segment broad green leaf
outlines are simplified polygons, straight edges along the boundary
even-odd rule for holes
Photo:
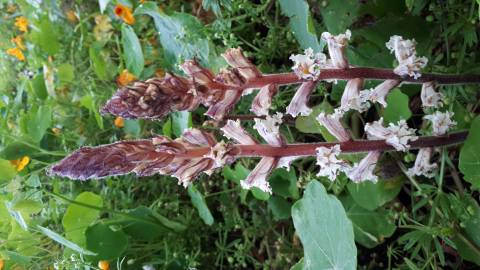
[[[198,19],[190,14],[175,12],[171,15],[167,15],[157,7],[155,3],[151,2],[146,2],[135,10],[135,15],[147,15],[153,18],[156,28],[160,36],[160,42],[164,50],[167,63],[173,68],[186,59],[193,59],[194,57],[200,60],[200,62],[208,65],[210,58],[215,57],[213,49],[211,50],[209,42],[204,31],[204,27]]]
[[[179,112],[174,112],[170,114],[173,134],[177,137],[180,137],[183,133],[186,130],[191,127],[192,127],[192,122],[191,113],[187,111],[177,111]]]
[[[29,137],[35,142],[39,142],[43,137],[47,129],[51,124],[52,114],[52,110],[50,106],[45,105],[38,107],[33,107],[28,113],[26,120],[26,127]]]
[[[300,238],[304,249],[304,269],[313,269],[317,270],[326,269],[356,269],[357,252],[354,241],[354,233],[352,223],[348,218],[340,201],[332,195],[328,195],[322,184],[316,181],[312,181],[307,186],[302,199],[296,202],[292,208],[292,217],[296,231]]]
[[[57,233],[47,228],[37,225],[38,230],[39,229],[41,233],[55,241],[60,244],[77,252],[86,255],[92,255],[92,256],[96,255],[95,253],[85,249],[70,241],[69,241]]]
[[[214,219],[203,196],[201,192],[197,190],[195,186],[192,183],[188,188],[188,193],[191,199],[193,205],[194,205],[205,224],[209,225],[209,226],[213,224],[214,220]]]
[[[122,230],[127,234],[137,239],[146,240],[154,240],[160,236],[168,232],[168,230],[163,226],[158,221],[152,214],[152,210],[144,206],[139,207],[134,209],[127,212],[130,216],[136,217],[143,220],[150,221],[146,222],[136,219],[138,220],[127,218],[122,223]]]
[[[31,81],[31,85],[32,89],[37,97],[43,100],[45,100],[48,96],[47,87],[46,89],[45,81],[43,75],[43,73],[38,73]]]
[[[59,28],[55,27],[55,26],[50,20],[48,15],[42,15],[36,25],[36,27],[32,27],[31,40],[41,48],[45,52],[49,55],[53,56],[58,52],[60,48],[60,44],[58,40],[59,33],[58,32]]]
[[[345,208],[347,215],[352,222],[355,236],[355,241],[368,248],[372,248],[382,243],[385,237],[389,237],[396,231],[396,227],[389,216],[389,212],[384,209],[378,209],[374,212],[360,207],[350,196],[346,196],[341,199],[342,203]]]
[[[102,129],[104,128],[103,123],[103,119],[100,114],[96,106],[93,96],[89,94],[88,94],[84,96],[83,96],[80,101],[80,105],[84,107],[89,110],[91,114],[93,114],[94,117],[97,124],[100,129]]]
[[[273,172],[269,177],[269,182],[272,188],[273,193],[281,196],[285,198],[289,198],[298,199],[299,197],[299,193],[297,185],[297,177],[293,169],[288,170],[281,168],[273,171]]]
[[[462,235],[458,234],[451,239],[455,245],[458,252],[462,258],[466,260],[474,263],[480,266],[480,254],[474,250],[476,248],[478,251],[478,245],[474,248],[472,248],[472,243]]]
[[[19,142],[13,142],[9,144],[0,152],[0,156],[8,160],[14,160],[20,158],[24,156],[29,156],[37,151],[37,150],[23,143]]]
[[[139,40],[132,27],[126,24],[123,24],[121,29],[122,33],[123,58],[126,64],[126,68],[131,72],[137,77],[139,77],[144,67],[144,58],[141,45]]]
[[[12,204],[12,210],[18,211],[25,215],[28,215],[35,214],[41,211],[43,207],[43,204],[39,201],[28,199],[21,199]]]
[[[307,116],[300,116],[296,118],[295,123],[295,127],[300,131],[304,133],[308,133],[321,134],[327,142],[336,141],[336,138],[328,132],[328,130],[319,123],[316,119],[321,112],[329,113],[333,113],[333,107],[327,102],[325,101],[320,104],[312,108],[312,113]]]
[[[400,191],[403,184],[404,177],[399,175],[393,178],[386,180],[381,179],[376,183],[371,182],[367,181],[360,183],[354,183],[352,182],[348,183],[347,187],[350,194],[357,204],[364,208],[368,210],[374,210],[379,207],[390,201],[397,196]]]
[[[100,211],[96,209],[72,203],[68,207],[63,217],[62,222],[65,232],[66,238],[76,243],[81,246],[85,246],[85,232],[88,226],[95,222],[99,218]],[[95,207],[103,207],[103,199],[98,195],[91,192],[83,192],[78,195],[75,199],[76,202],[91,205]]]
[[[460,152],[459,161],[459,167],[460,171],[464,174],[464,179],[473,185],[474,188],[480,188],[480,116],[477,116],[473,121],[471,125],[469,133],[465,142]]]
[[[309,6],[307,2],[303,0],[298,0],[294,1],[290,0],[280,0],[279,2],[282,13],[289,17],[289,25],[292,32],[295,36],[302,49],[306,49],[311,48],[317,52],[321,51],[322,47],[319,42],[317,35],[316,35],[314,23],[311,14],[309,10]]]
[[[9,160],[1,159],[0,160],[0,181],[7,181],[12,179],[16,174],[17,173],[15,167],[11,164]]]
[[[412,114],[409,108],[409,100],[408,96],[404,94],[397,88],[390,92],[386,99],[387,107],[384,109],[383,116],[385,124],[392,123],[397,123],[400,119],[408,120]]]
[[[74,72],[74,68],[71,64],[67,63],[64,63],[57,67],[57,76],[62,86],[70,83],[74,80],[75,76]]]
[[[321,7],[320,11],[322,15],[324,24],[326,25],[328,31],[333,34],[337,34],[344,33],[355,20],[359,11],[360,2],[356,0],[330,0],[325,7]]]
[[[108,226],[102,223],[99,223],[92,226],[87,229],[85,234],[86,238],[86,243],[87,249],[92,251],[96,253],[95,260],[111,260],[115,259],[119,257],[126,251],[128,244],[128,240],[126,235],[121,231],[114,231]]]
[[[292,204],[285,199],[285,198],[277,196],[271,196],[268,200],[268,207],[272,213],[275,220],[281,220],[290,218],[291,214],[291,210]]]

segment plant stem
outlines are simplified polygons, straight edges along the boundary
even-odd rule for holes
[[[392,146],[387,144],[384,140],[355,140],[340,143],[336,142],[331,143],[327,142],[299,144],[289,144],[279,147],[264,144],[250,145],[232,145],[233,154],[238,157],[264,157],[268,156],[273,157],[302,156],[316,156],[316,148],[321,147],[332,147],[339,144],[343,153],[353,153],[373,151],[390,151],[395,150]],[[463,131],[440,136],[427,136],[419,137],[417,140],[410,143],[412,149],[444,146],[462,143],[466,139],[468,132]],[[209,153],[211,147],[199,147],[188,150],[181,154],[177,154],[177,156],[183,156],[187,158],[201,157]]]
[[[403,82],[415,84],[421,84],[427,82],[433,81],[439,84],[459,84],[480,83],[480,75],[472,74],[451,75],[449,74],[435,74],[427,73],[416,79],[408,76],[404,77],[395,74],[392,69],[385,69],[365,67],[352,67],[354,68],[342,69],[323,69],[320,74],[318,80],[348,80],[356,78],[361,78],[375,80],[397,80]],[[228,85],[216,82],[211,85],[213,88],[220,89],[235,89],[242,90],[252,88],[260,88],[269,84],[286,85],[306,82],[306,80],[298,78],[297,74],[293,73],[289,73],[267,74],[249,81],[245,85],[237,86]]]

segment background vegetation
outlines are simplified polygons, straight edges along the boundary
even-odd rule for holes
[[[138,179],[132,176],[114,177],[99,181],[79,182],[45,176],[45,169],[73,150],[85,145],[98,145],[125,139],[145,138],[157,133],[177,138],[187,126],[201,126],[206,119],[201,108],[193,113],[177,112],[163,121],[123,120],[99,115],[98,109],[115,91],[118,86],[128,83],[134,77],[141,80],[171,72],[180,73],[178,66],[183,60],[197,57],[204,65],[217,71],[226,65],[219,55],[228,47],[242,47],[263,72],[289,71],[292,64],[287,57],[309,47],[320,51],[324,45],[318,38],[323,31],[339,33],[351,28],[354,37],[348,50],[350,62],[356,65],[392,68],[394,62],[384,44],[391,35],[397,34],[417,40],[419,54],[429,57],[428,71],[442,73],[480,73],[479,39],[479,0],[381,0],[369,1],[347,0],[312,1],[294,0],[195,0],[142,2],[138,1],[70,1],[0,0],[0,255],[6,269],[97,269],[98,260],[109,260],[111,269],[138,269],[151,264],[157,269],[258,269],[289,269],[305,255],[297,234],[330,235],[329,227],[319,227],[312,231],[294,231],[291,206],[301,198],[306,183],[316,182],[314,192],[324,192],[317,184],[322,182],[328,193],[338,196],[354,228],[359,269],[478,269],[480,262],[480,220],[478,163],[480,121],[473,120],[478,110],[478,85],[442,87],[447,107],[454,111],[458,129],[467,129],[474,123],[468,145],[474,165],[459,171],[458,162],[459,147],[441,150],[437,157],[441,164],[439,173],[434,179],[406,178],[402,164],[414,161],[413,154],[386,154],[381,167],[382,182],[356,185],[342,178],[333,183],[317,177],[313,158],[296,161],[290,171],[278,170],[269,178],[274,194],[241,190],[239,183],[254,166],[245,158],[209,177],[204,176],[186,190],[169,177],[157,176]],[[401,117],[418,126],[422,116],[417,86],[405,86],[388,97],[389,108],[383,114],[388,122]],[[323,140],[323,131],[313,117],[300,117],[282,130],[290,141],[307,142]],[[345,84],[336,85],[322,84],[310,98],[316,114],[338,103]],[[273,109],[283,111],[293,95],[295,88],[285,88],[274,98]],[[247,95],[236,108],[234,114],[247,114],[252,97]],[[115,10],[119,3],[124,6],[123,14]],[[128,17],[129,7],[134,18]]]

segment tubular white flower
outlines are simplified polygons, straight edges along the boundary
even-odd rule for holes
[[[421,96],[422,104],[423,107],[430,107],[437,108],[442,106],[443,104],[442,105],[443,94],[435,91],[435,83],[433,82],[427,82],[422,84]]]
[[[278,89],[277,85],[273,84],[269,84],[263,87],[262,87],[258,93],[255,97],[252,103],[251,110],[256,116],[268,115],[268,112],[271,105],[272,98],[278,90]]]
[[[421,77],[420,70],[425,67],[428,61],[427,57],[417,57],[416,52],[416,42],[413,40],[405,40],[400,36],[395,35],[390,38],[390,40],[386,43],[386,47],[395,55],[399,65],[394,69],[394,73],[403,76],[407,75],[415,78],[416,79]]]
[[[256,67],[256,66],[251,63],[249,59],[245,57],[241,49],[239,48],[231,48],[226,51],[222,56],[230,66],[237,69],[241,76],[242,76],[247,80],[253,79],[261,76],[261,74]]]
[[[364,90],[360,92],[361,99],[367,99],[369,100],[373,103],[379,103],[384,106],[382,107],[387,107],[386,97],[390,92],[391,90],[400,84],[400,81],[396,80],[385,80],[385,81],[376,86],[375,88],[367,90]]]
[[[348,68],[349,64],[345,54],[345,48],[351,38],[351,34],[350,30],[346,30],[345,34],[340,34],[335,36],[327,32],[322,33],[321,38],[327,42],[329,54],[332,61],[333,66],[337,68],[341,68],[343,69]]]
[[[289,105],[288,105],[286,109],[286,113],[294,117],[298,115],[307,116],[312,112],[312,109],[307,106],[307,102],[310,96],[316,85],[316,82],[312,81],[308,81],[301,84],[301,86],[297,90]]]
[[[240,120],[237,119],[236,121],[230,120],[228,120],[226,124],[221,129],[221,130],[226,138],[235,140],[237,142],[243,145],[253,145],[258,143],[251,137],[249,133],[244,130],[241,125]]]
[[[252,187],[256,187],[265,192],[271,193],[271,189],[269,184],[267,180],[267,177],[272,170],[276,168],[278,160],[277,158],[269,157],[263,157],[253,170],[250,173],[244,181],[243,179],[240,183],[242,188],[247,189],[251,189]]]
[[[351,140],[351,137],[347,130],[344,128],[340,121],[340,114],[336,113],[328,115],[323,112],[321,113],[320,113],[316,119],[323,126],[334,136],[336,137],[338,141],[343,142]]]
[[[268,144],[276,146],[281,146],[285,144],[285,142],[281,135],[279,130],[279,126],[282,122],[283,113],[278,113],[272,116],[268,116],[264,119],[256,118],[254,119],[255,123],[253,127],[257,130],[257,131],[265,140]]]
[[[359,164],[355,164],[351,170],[347,171],[347,177],[351,179],[352,181],[357,183],[367,181],[371,181],[375,183],[378,181],[378,177],[372,173],[373,172],[380,156],[381,152],[379,151],[370,151],[360,162]]]
[[[396,125],[391,122],[388,127],[383,127],[383,118],[378,119],[380,120],[365,124],[365,131],[370,139],[381,139],[385,140],[387,144],[392,145],[396,150],[401,151],[406,151],[410,148],[409,141],[414,141],[419,138],[415,135],[415,129],[409,128],[405,120],[398,121]]]
[[[317,161],[316,164],[320,166],[320,170],[317,176],[324,176],[328,177],[332,182],[337,178],[338,174],[342,171],[347,172],[350,168],[346,162],[337,158],[337,157],[341,152],[339,144],[329,148],[323,147],[316,148]]]
[[[430,163],[431,158],[433,150],[432,148],[421,148],[418,153],[415,161],[414,166],[407,171],[407,175],[414,176],[419,175],[417,176],[423,175],[429,178],[434,177],[435,175],[435,171],[437,168],[437,164],[433,163]]]
[[[291,55],[289,59],[293,61],[295,65],[291,68],[299,78],[309,80],[316,80],[320,74],[321,65],[326,64],[326,56],[322,53],[314,54],[312,49],[310,48],[304,51],[304,54]]]
[[[449,129],[453,127],[457,124],[455,121],[451,120],[451,117],[453,117],[454,113],[449,111],[443,112],[437,111],[433,114],[424,116],[424,119],[431,121],[432,125],[433,135],[439,136],[440,135],[444,135]]]
[[[361,112],[367,111],[370,106],[368,102],[368,96],[362,95],[360,94],[360,90],[363,85],[364,79],[360,78],[356,78],[354,79],[348,80],[344,91],[341,99],[341,103],[340,107],[336,109],[336,113],[342,114],[346,112],[351,109]]]
[[[230,163],[234,161],[234,157],[228,154],[229,150],[226,143],[222,141],[216,144],[210,148],[210,152],[208,154],[204,155],[204,157],[209,158],[213,160],[214,164],[213,168],[219,168],[224,166],[225,164]]]

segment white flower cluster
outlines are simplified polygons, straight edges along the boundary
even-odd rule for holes
[[[415,129],[409,128],[405,120],[401,120],[396,124],[390,123],[388,127],[383,127],[383,118],[378,119],[380,120],[365,124],[365,131],[369,139],[380,139],[385,140],[387,144],[392,145],[396,150],[401,151],[407,151],[410,147],[408,142],[417,140],[418,138],[415,134]]]
[[[295,65],[291,68],[299,78],[309,80],[316,80],[320,74],[320,70],[322,65],[326,64],[327,59],[324,53],[318,53],[314,54],[313,49],[309,48],[304,51],[304,54],[291,55],[289,59],[293,61]]]
[[[416,79],[421,76],[420,70],[425,67],[428,61],[427,57],[418,57],[416,54],[416,42],[413,40],[406,40],[399,36],[396,35],[391,37],[389,41],[386,43],[386,47],[394,54],[398,62],[398,66],[394,69],[394,73],[395,73],[401,76],[405,76],[407,75]]]

